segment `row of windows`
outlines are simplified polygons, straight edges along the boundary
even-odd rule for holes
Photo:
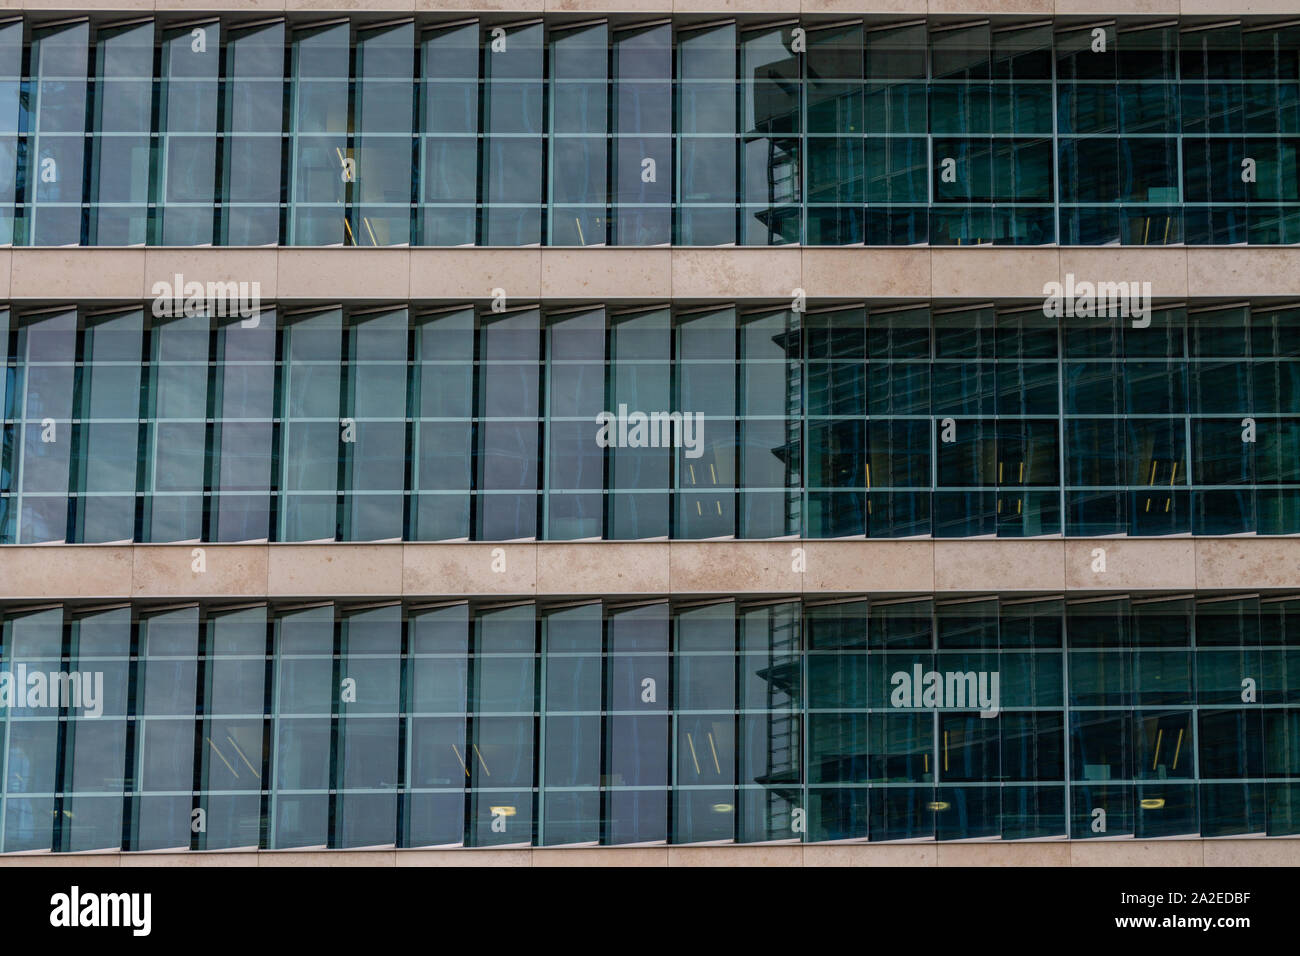
[[[307,22],[226,17],[174,25],[146,18],[122,25],[82,19],[46,25],[17,19],[0,24],[0,241],[26,245],[582,246],[633,245],[1286,244],[1300,243],[1300,25],[1107,22],[1097,25],[824,22],[751,24],[498,22]]]
[[[1300,597],[1206,599],[1122,596],[1088,601],[1001,599],[737,603],[536,605],[214,606],[4,609],[0,678],[3,781],[0,826],[3,851],[189,848],[419,846],[869,839],[1271,835],[1300,834]],[[932,672],[939,696],[924,697]]]
[[[155,318],[147,307],[0,312],[0,343],[7,343],[0,453],[0,542],[518,540],[902,537],[1300,533],[1300,307],[1254,304],[1158,307],[1144,319],[1045,318],[1042,306],[768,308],[746,313],[733,306],[545,309],[330,307],[260,311],[245,318]]]

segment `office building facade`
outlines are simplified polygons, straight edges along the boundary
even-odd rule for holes
[[[1131,12],[1078,2],[689,3],[235,4],[194,10],[119,0],[98,11],[18,9],[0,28],[0,675],[0,855],[61,854],[69,859],[316,860],[315,852],[361,862],[1295,863],[1300,813],[1300,19],[1281,2],[1241,12],[1195,0]]]

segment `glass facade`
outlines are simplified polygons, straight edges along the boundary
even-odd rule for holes
[[[1300,827],[1300,596],[1108,596],[1101,598],[848,599],[833,603],[640,600],[636,603],[444,603],[298,606],[222,605],[3,608],[0,662],[0,729],[4,740],[0,851],[53,851],[408,846],[515,846],[1138,837],[1296,836]]]
[[[1089,25],[998,18],[965,23],[818,18],[773,22],[751,17],[712,22],[431,19],[385,21],[226,17],[201,20],[76,18],[48,24],[17,19],[0,23],[0,245],[335,246],[1115,245],[1292,245],[1300,243],[1300,25],[1294,22],[1117,19]]]
[[[1143,328],[1128,320],[1046,317],[1041,303],[867,305],[812,303],[799,313],[782,306],[525,305],[498,312],[475,304],[270,307],[251,318],[155,317],[151,306],[1,308],[0,543],[446,541],[1105,536],[1300,534],[1300,305],[1262,302],[1157,304]]]

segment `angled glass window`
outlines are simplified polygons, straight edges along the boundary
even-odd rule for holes
[[[543,616],[544,679],[542,684],[543,748],[539,763],[542,810],[538,843],[542,845],[595,845],[600,839],[602,712],[602,605],[598,602],[556,610]]]
[[[410,742],[405,759],[405,785],[408,790],[403,816],[406,830],[402,837],[404,846],[458,846],[464,843],[466,797],[471,773],[467,759],[472,760],[466,738],[470,618],[469,605],[462,602],[430,608],[410,608],[408,627],[408,717],[405,728]]]
[[[487,610],[476,616],[470,684],[471,696],[470,748],[466,755],[471,790],[467,817],[469,842],[473,846],[532,844],[535,834],[534,799],[538,653],[538,629],[534,605],[526,604]]]
[[[1122,133],[1177,133],[1180,128],[1179,97],[1178,84],[1174,82],[1177,72],[1178,31],[1174,25],[1121,27],[1118,37],[1118,126]]]
[[[144,245],[148,238],[153,109],[154,22],[100,30],[96,38],[89,190],[88,240],[90,245],[118,246]]]
[[[804,482],[807,488],[805,532],[809,537],[847,537],[865,533],[866,443],[866,310],[860,307],[808,312],[805,318],[805,422],[806,442]]]
[[[1052,32],[1049,24],[1027,27],[1012,26],[994,29],[992,33],[991,81],[992,131],[998,134],[1039,134],[1050,135],[1053,131],[1052,97]]]
[[[795,831],[795,809],[804,805],[803,800],[801,691],[802,656],[800,652],[801,610],[798,604],[782,603],[738,611],[740,663],[736,695],[740,710],[737,740],[740,791],[736,810],[738,839],[742,842],[761,842],[789,838]]]
[[[278,541],[336,541],[339,529],[337,498],[342,443],[349,423],[341,421],[342,349],[342,310],[337,308],[300,315],[289,315],[281,332],[283,357],[280,414],[283,446],[278,484],[281,490]]]
[[[545,538],[558,540],[599,539],[603,531],[605,451],[612,433],[616,440],[618,431],[617,410],[605,415],[605,354],[606,324],[604,308],[550,316],[546,331],[547,344],[545,505]]]
[[[680,245],[713,246],[736,244],[737,238],[737,28],[734,23],[677,34],[677,104],[678,108],[677,177],[678,218],[675,242]]]
[[[1055,44],[1058,108],[1058,129],[1064,133],[1089,133],[1114,132],[1116,127],[1117,103],[1115,80],[1118,74],[1118,45],[1116,27],[1112,23],[1083,28],[1066,27],[1056,34]]]
[[[607,659],[606,723],[604,763],[605,771],[602,843],[611,845],[667,842],[668,838],[670,767],[669,662],[670,609],[666,602],[608,611],[605,628]]]
[[[1185,27],[1179,39],[1179,75],[1181,80],[1183,127],[1186,132],[1221,133],[1242,133],[1244,128],[1245,104],[1244,69],[1242,55],[1242,28],[1238,22],[1230,25],[1205,28]]]
[[[742,316],[740,328],[740,361],[737,381],[740,506],[739,536],[753,538],[799,536],[802,526],[800,486],[802,482],[802,382],[800,314],[786,310]]]
[[[309,847],[325,848],[329,842],[331,769],[331,714],[343,706],[335,703],[343,689],[335,668],[335,608],[327,605],[286,611],[276,617],[274,634],[275,670],[273,681],[274,718],[271,723],[272,794],[269,805],[267,846],[276,848]]]
[[[1300,129],[1300,77],[1294,68],[1300,52],[1300,26],[1295,24],[1283,25],[1269,24],[1245,25],[1242,31],[1243,55],[1243,74],[1246,80],[1246,132],[1297,133]]]
[[[597,246],[606,244],[609,216],[607,205],[607,140],[609,108],[609,25],[603,22],[551,34],[548,76],[550,88],[550,111],[548,155],[550,188],[547,196],[548,244],[566,246]]]
[[[20,318],[16,338],[18,354],[22,356],[23,370],[17,385],[16,413],[20,461],[17,474],[16,539],[18,543],[62,542],[68,534],[68,506],[69,474],[73,445],[73,388],[76,354],[77,314],[75,309],[41,313]]]
[[[806,112],[803,174],[807,211],[804,240],[810,245],[832,245],[853,244],[863,241],[860,206],[863,200],[864,66],[863,26],[857,24],[808,30],[807,49],[803,57]]]
[[[73,429],[74,451],[70,491],[75,495],[73,540],[86,543],[129,542],[135,539],[135,495],[140,434],[143,313],[139,309],[115,314],[87,316],[83,338],[79,422]]]
[[[28,114],[24,204],[24,244],[43,246],[79,245],[83,240],[81,203],[84,169],[87,109],[89,22],[83,21],[34,31],[30,52],[31,102]]]
[[[350,28],[347,22],[293,31],[292,54],[288,198],[287,225],[284,242],[289,245],[329,246],[358,244],[346,216],[345,204],[356,175],[356,162],[349,137],[349,86]]]
[[[887,25],[868,30],[865,35],[866,47],[865,72],[867,83],[865,97],[866,131],[870,133],[923,134],[929,130],[927,87],[927,37],[925,24],[908,24],[904,26]]]
[[[479,24],[475,21],[457,26],[424,30],[421,43],[419,199],[418,227],[420,244],[432,246],[473,245],[476,237],[479,151]]]
[[[37,702],[25,699],[18,705],[7,708],[5,724],[6,744],[3,767],[5,782],[3,848],[6,852],[55,849],[59,823],[55,810],[61,730],[60,710],[46,706],[28,706]],[[4,654],[7,673],[16,675],[28,668],[34,671],[59,670],[63,647],[64,617],[62,607],[30,612],[13,612],[6,615],[3,624]]]
[[[794,41],[793,27],[757,27],[740,33],[740,124],[738,141],[740,152],[740,243],[747,245],[775,245],[801,242],[802,235],[803,173],[801,163],[801,132],[803,128],[801,96],[802,66],[799,55],[791,51]]]
[[[17,198],[18,153],[22,117],[20,92],[22,80],[23,26],[21,19],[0,24],[0,241],[0,245],[11,245],[15,239],[15,202]]]
[[[190,847],[195,778],[195,749],[199,639],[199,608],[193,606],[150,614],[141,618],[136,679],[137,693],[142,701],[135,724],[131,850],[182,849]]]
[[[150,335],[150,358],[144,416],[148,419],[141,541],[204,541],[206,460],[209,376],[208,358],[211,321],[205,313],[168,320],[156,320]]]
[[[16,399],[16,369],[10,366],[10,331],[11,313],[6,309],[0,309],[0,357],[3,376],[0,380],[0,388],[4,389],[0,396],[0,543],[12,543],[15,539],[15,513],[13,508],[18,449],[15,445],[14,406]]]
[[[642,246],[667,245],[672,241],[673,163],[673,61],[672,24],[660,23],[651,26],[616,28],[612,35],[613,87],[612,115],[613,129],[612,241],[618,245]]]
[[[408,319],[406,308],[353,314],[349,321],[341,451],[341,468],[345,476],[343,491],[342,539],[352,541],[401,540],[405,532],[405,484],[407,452]]]
[[[410,22],[358,31],[354,47],[356,76],[354,96],[355,182],[350,214],[351,244],[370,246],[408,245],[411,240],[411,214],[414,147],[413,132],[415,86],[414,22]]]
[[[737,337],[735,308],[725,308],[678,315],[676,331],[678,368],[675,410],[680,412],[680,435],[675,420],[666,422],[660,431],[660,442],[671,424],[675,463],[676,510],[674,537],[700,539],[733,537],[736,532],[736,407]]]
[[[411,405],[413,417],[410,540],[448,540],[469,539],[473,482],[473,450],[475,310],[463,308],[418,317],[416,327],[416,353],[419,361],[418,372],[413,375]]]
[[[930,36],[932,85],[930,107],[931,113],[930,128],[933,133],[948,135],[968,135],[987,134],[992,130],[991,85],[992,36],[988,22],[979,25],[932,29]]]
[[[930,145],[924,137],[930,127],[930,112],[928,108],[926,27],[921,22],[903,27],[881,26],[866,31],[866,189],[867,209],[863,239],[868,245],[895,246],[927,241],[931,224],[925,206],[930,200]]]
[[[675,708],[674,825],[672,843],[734,841],[737,827],[736,748],[736,616],[734,603],[728,602],[681,610],[674,617]]]
[[[284,21],[242,29],[230,29],[226,34],[223,77],[225,129],[222,143],[220,207],[220,243],[232,246],[274,245],[280,240],[281,204],[280,170],[283,145],[286,28]]]
[[[402,670],[403,615],[400,603],[345,613],[340,624],[339,689],[339,715],[334,733],[336,795],[333,799],[331,847],[396,846]]]
[[[276,416],[276,312],[267,309],[246,320],[230,320],[218,326],[215,337],[211,482],[216,492],[211,503],[207,537],[215,541],[268,541],[271,532],[273,465],[273,420]]]
[[[481,540],[533,539],[537,534],[538,496],[540,381],[540,310],[533,306],[502,315],[488,314],[481,316],[478,343],[479,377],[477,395],[476,536]]]
[[[218,79],[220,71],[220,24],[214,21],[163,32],[161,59],[162,69],[159,110],[160,142],[158,151],[156,245],[210,245],[214,240],[217,152]]]
[[[203,678],[204,721],[200,763],[200,804],[206,815],[206,827],[196,838],[198,849],[232,849],[262,845],[261,809],[263,796],[271,788],[267,777],[264,714],[270,712],[266,692],[269,676],[267,608],[261,606],[207,614],[203,626],[205,659]]]
[[[672,355],[673,331],[671,310],[665,308],[611,315],[609,375],[609,410],[617,416],[624,410],[644,415],[672,408]],[[615,442],[607,451],[609,480],[607,536],[613,539],[666,538],[669,534],[671,472],[673,459],[671,449],[658,444],[640,440]],[[615,428],[627,428],[615,422]]]
[[[125,777],[127,769],[128,695],[132,633],[132,610],[127,606],[69,616],[69,702],[63,747],[63,831],[60,849],[68,851],[116,850],[122,847]]]
[[[544,26],[540,20],[522,24],[490,28],[483,37],[483,145],[481,183],[482,214],[480,244],[488,246],[523,246],[541,244],[543,231],[544,71]]]

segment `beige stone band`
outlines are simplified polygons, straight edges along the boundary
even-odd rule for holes
[[[1230,538],[997,540],[917,540],[533,543],[166,545],[76,545],[0,547],[0,600],[202,598],[330,598],[460,596],[812,595],[827,594],[1103,593],[1117,591],[1300,591],[1300,538]],[[1105,551],[1105,572],[1096,572],[1098,548]],[[198,547],[203,549],[202,573],[193,570]]]

